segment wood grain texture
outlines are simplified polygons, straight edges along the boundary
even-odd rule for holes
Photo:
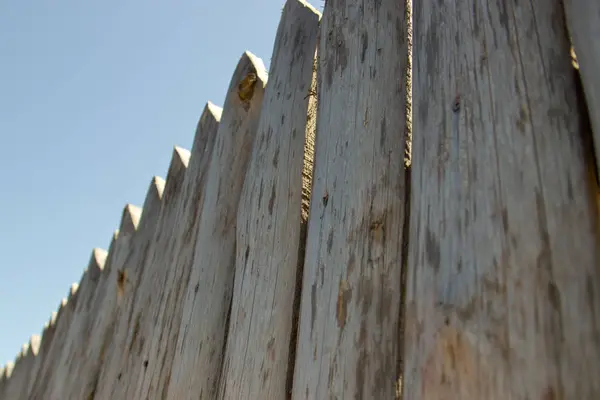
[[[23,388],[21,395],[22,400],[28,400],[32,389],[36,379],[38,371],[42,364],[43,360],[43,356],[42,352],[43,348],[42,336],[44,331],[42,331],[42,335],[33,335],[30,341],[30,345],[33,350],[32,353],[33,358],[31,362],[30,369],[26,384]]]
[[[286,383],[290,342],[294,320],[291,311],[294,306],[299,247],[301,246],[302,178],[307,118],[320,15],[316,10],[302,0],[288,0],[284,8],[276,36],[270,70],[252,155],[241,194],[237,215],[235,276],[230,325],[218,399],[286,399]],[[307,133],[314,141],[314,131]]]
[[[56,365],[65,345],[65,339],[73,316],[77,305],[78,291],[77,292],[78,284],[72,284],[68,297],[63,299],[57,311],[53,326],[53,338],[50,342],[49,348],[42,366],[38,372],[35,384],[29,397],[32,400],[44,400],[49,398],[49,394],[56,383],[54,379],[56,372]]]
[[[71,377],[78,374],[80,365],[85,354],[89,339],[90,334],[95,316],[92,312],[92,307],[99,281],[100,281],[108,253],[104,250],[95,248],[92,252],[88,265],[81,278],[78,290],[78,301],[72,318],[67,331],[63,339],[65,343],[61,353],[54,366],[55,370],[55,374],[54,379],[56,383],[53,387],[54,396],[60,396],[62,391],[69,389],[65,386],[70,383]],[[48,391],[47,395],[53,394]]]
[[[155,228],[154,236],[151,240],[148,252],[145,256],[145,263],[134,302],[133,311],[128,321],[129,333],[126,341],[127,349],[120,366],[121,381],[117,384],[122,386],[107,399],[132,399],[137,398],[135,394],[144,375],[147,371],[148,363],[144,358],[144,354],[154,331],[160,302],[160,293],[165,283],[169,265],[169,258],[172,253],[172,241],[170,237],[176,228],[174,218],[177,207],[181,197],[181,191],[189,160],[190,152],[180,147],[174,147],[162,198],[161,206]]]
[[[22,377],[16,392],[15,400],[28,400],[30,383],[32,374],[35,372],[35,366],[39,349],[41,343],[41,339],[40,335],[32,335],[27,345],[26,351],[24,351],[22,360],[21,361]]]
[[[81,357],[76,360],[76,364],[68,369],[74,372],[78,378],[72,380],[73,375],[66,375],[64,369],[60,368],[64,375],[59,379],[55,379],[55,385],[46,395],[52,399],[87,399],[95,394],[98,381],[98,375],[106,354],[107,344],[111,341],[115,315],[118,305],[118,277],[133,241],[141,213],[141,208],[127,203],[122,212],[121,220],[116,238],[110,246],[104,268],[96,287],[91,309],[92,321],[87,327],[89,331],[83,332],[85,343]]]
[[[25,368],[25,363],[24,363],[27,351],[28,351],[27,345],[23,345],[20,351],[15,358],[11,373],[10,378],[6,387],[4,395],[6,399],[19,399],[21,390],[24,380],[25,376],[27,372]]]
[[[405,70],[407,55],[404,2],[385,0],[359,4],[339,0],[327,2],[321,24],[318,73],[319,82],[315,165],[304,269],[300,322],[292,399],[394,399],[398,368],[397,364],[402,252],[402,230],[404,221],[405,185],[404,157],[405,139]]]
[[[596,154],[596,160],[600,160],[600,35],[600,2],[592,0],[564,0],[564,6],[566,14],[566,19],[571,37],[577,56],[578,63],[593,131]],[[597,172],[600,176],[600,162],[596,162]]]
[[[6,369],[7,367],[8,366],[4,365],[0,367],[0,399],[6,399],[6,393],[8,385],[9,380],[6,375]]]
[[[8,399],[8,393],[10,389],[10,381],[14,367],[14,361],[9,361],[3,368],[2,374],[2,378],[1,380],[2,386],[0,386],[0,395],[1,395],[0,399]]]
[[[194,397],[211,399],[216,397],[227,330],[228,317],[231,301],[235,261],[236,217],[241,189],[251,154],[262,105],[264,86],[268,77],[261,59],[246,51],[242,56],[233,74],[227,93],[207,176],[205,194],[190,279],[184,299],[184,307],[167,399],[174,399]]]
[[[165,397],[170,383],[171,369],[183,311],[184,296],[190,276],[200,219],[200,213],[204,199],[206,177],[215,142],[222,109],[209,102],[206,105],[198,123],[187,171],[183,182],[177,211],[175,217],[175,229],[171,237],[174,241],[170,257],[167,278],[160,293],[159,313],[144,357],[149,363],[135,398]]]
[[[561,2],[543,0],[494,2],[425,0],[414,3],[413,133],[411,227],[407,291],[404,399],[507,399],[595,399],[600,397],[600,332],[598,223],[594,189],[588,177],[581,137],[574,82]]]
[[[133,313],[135,301],[145,264],[155,233],[161,205],[165,182],[162,178],[155,176],[151,181],[146,195],[138,228],[135,235],[135,241],[130,248],[124,266],[123,286],[120,294],[121,300],[115,319],[115,325],[110,343],[107,348],[99,376],[94,399],[124,399],[124,395],[127,379],[126,361],[131,349],[128,341],[130,334],[134,329]]]
[[[56,326],[55,324],[58,313],[53,311],[50,318],[46,323],[42,331],[40,349],[38,353],[38,359],[36,364],[35,370],[30,379],[30,384],[28,390],[28,399],[34,399],[33,395],[35,387],[40,384],[43,378],[43,370],[48,354],[50,353],[51,345],[53,341]]]

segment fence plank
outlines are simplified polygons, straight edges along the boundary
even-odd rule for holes
[[[587,0],[564,0],[567,22],[577,56],[578,63],[591,122],[594,135],[598,175],[600,176],[600,76],[598,72],[600,68],[600,2]]]
[[[56,324],[55,325],[58,314],[56,311],[53,311],[49,320],[45,325],[42,331],[40,349],[38,355],[38,359],[35,371],[31,378],[28,393],[28,399],[33,399],[34,388],[42,381],[44,365],[50,351],[54,336]]]
[[[224,360],[219,398],[228,399],[250,398],[255,399],[286,399],[286,385],[293,320],[292,310],[294,305],[298,256],[301,240],[302,194],[305,135],[309,134],[309,140],[314,140],[314,130],[306,133],[307,117],[320,15],[316,10],[302,0],[288,0],[283,11],[276,37],[269,76],[256,137],[238,208],[235,279],[229,332]]]
[[[174,218],[178,203],[181,197],[182,187],[188,164],[190,153],[186,149],[175,147],[172,154],[155,231],[145,259],[145,264],[139,284],[138,292],[134,300],[133,311],[129,320],[129,335],[126,341],[128,348],[122,361],[120,372],[122,376],[123,387],[110,397],[124,400],[138,398],[135,393],[143,376],[147,371],[149,361],[143,358],[146,348],[155,328],[155,322],[161,300],[161,290],[165,283],[169,264],[169,257],[171,253],[171,236],[176,228]]]
[[[48,394],[52,387],[57,370],[56,365],[65,344],[65,337],[70,325],[77,303],[77,294],[78,284],[72,284],[67,298],[63,298],[57,311],[53,326],[53,340],[51,340],[48,351],[45,357],[43,366],[38,373],[34,387],[30,396],[30,400],[42,400],[48,398]]]
[[[41,342],[41,335],[32,335],[28,344],[28,350],[23,361],[23,367],[24,374],[23,379],[16,396],[14,400],[29,400],[29,388],[31,384],[32,376],[35,376],[38,358]]]
[[[217,382],[220,371],[232,290],[235,255],[235,240],[236,216],[239,198],[259,119],[267,74],[262,61],[247,51],[242,56],[233,75],[228,89],[206,182],[206,189],[194,257],[194,261],[185,297],[183,313],[172,372],[172,379],[167,398],[172,399],[187,398],[191,395],[212,398],[217,395]]]
[[[0,387],[0,395],[2,395],[1,399],[9,399],[8,395],[7,395],[10,389],[10,381],[14,367],[14,362],[10,361],[4,366],[2,380],[2,387]]]
[[[156,223],[158,219],[165,182],[162,178],[155,176],[151,180],[142,209],[142,213],[134,241],[131,245],[124,264],[124,273],[122,281],[122,288],[118,293],[121,302],[115,317],[115,325],[112,335],[112,340],[108,345],[100,371],[94,399],[117,399],[122,398],[122,392],[126,378],[122,376],[121,367],[122,360],[128,350],[127,340],[130,329],[133,329],[131,317],[135,295],[138,289],[144,261],[155,232]]]
[[[23,367],[26,354],[28,350],[27,345],[23,345],[20,352],[18,354],[15,359],[8,384],[5,390],[5,394],[4,395],[6,399],[18,399],[20,395],[20,390],[22,386],[26,371]]]
[[[5,399],[7,398],[5,394],[6,392],[6,387],[8,386],[8,382],[7,378],[5,374],[6,372],[6,366],[4,365],[0,367],[0,399]]]
[[[401,265],[402,261],[402,232],[405,216],[405,172],[404,168],[406,95],[404,82],[407,53],[404,1],[384,0],[360,4],[341,2],[327,3],[322,20],[319,54],[319,89],[315,165],[302,289],[302,303],[292,399],[349,398],[390,399],[395,397],[398,366]]]
[[[183,309],[184,296],[190,276],[203,202],[206,177],[215,142],[222,109],[209,102],[205,107],[198,123],[188,167],[183,184],[175,220],[175,231],[171,237],[173,241],[172,252],[168,257],[168,275],[161,291],[160,311],[155,323],[145,357],[148,361],[148,367],[141,388],[135,398],[150,398],[167,394],[170,382],[171,370]]]
[[[57,387],[53,387],[56,397],[71,384],[71,377],[77,375],[88,344],[92,328],[90,327],[96,317],[92,312],[92,305],[108,253],[104,250],[96,248],[92,252],[88,265],[81,278],[78,290],[78,300],[67,331],[63,339],[65,344],[55,364],[54,379]]]
[[[565,34],[561,1],[499,2],[444,2],[426,0],[415,2],[413,95],[414,125],[410,252],[407,292],[404,399],[447,399],[449,394],[459,399],[591,399],[600,397],[600,307],[597,302],[600,283],[597,210],[583,155],[574,80],[569,57],[569,41]]]
[[[71,368],[77,372],[78,379],[74,380],[69,377],[56,382],[47,398],[56,399],[87,399],[95,393],[99,371],[105,356],[107,345],[111,338],[117,304],[117,286],[124,261],[129,250],[139,222],[141,211],[139,207],[129,204],[124,207],[117,235],[110,247],[102,274],[94,292],[91,311],[92,321],[89,326],[89,331],[83,333],[87,340],[82,355]]]

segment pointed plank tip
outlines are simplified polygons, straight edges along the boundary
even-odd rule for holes
[[[165,193],[171,193],[176,188],[180,186],[179,184],[183,177],[185,171],[189,165],[190,153],[188,150],[183,148],[179,146],[174,146],[170,163],[168,170],[165,188]]]
[[[173,154],[172,163],[176,160],[178,160],[176,162],[180,163],[185,169],[188,166],[190,157],[190,151],[184,148],[178,146],[174,146]]]
[[[106,250],[99,248],[94,248],[92,251],[92,255],[91,260],[94,264],[95,267],[101,270],[104,268],[104,264],[105,264],[108,253]]]
[[[39,352],[39,351],[41,344],[41,335],[37,334],[35,334],[30,337],[29,346],[29,348],[32,354],[36,357]]]
[[[306,8],[317,15],[319,19],[322,17],[322,13],[318,10],[311,4],[307,1],[303,0],[288,0],[285,7],[287,7],[290,3],[295,2],[301,6]]]
[[[156,197],[160,200],[162,197],[164,190],[165,185],[165,181],[162,177],[156,176],[154,176],[151,183],[149,192],[152,191]]]
[[[140,227],[145,226],[156,218],[158,217],[159,210],[165,188],[165,180],[158,176],[153,176],[148,188],[142,210],[142,214],[140,223]]]
[[[128,235],[134,233],[137,229],[142,210],[140,207],[131,204],[127,204],[123,210],[119,231],[120,234]]]
[[[6,364],[4,374],[5,378],[7,379],[11,377],[14,367],[15,363],[11,361]]]
[[[266,68],[262,59],[248,50],[246,50],[241,57],[238,65],[243,65],[241,64],[250,63],[251,69],[255,70],[257,77],[261,82],[264,86],[266,84],[268,76],[268,72]]]
[[[67,302],[66,304],[72,300],[75,295],[76,297],[79,288],[79,284],[77,283],[72,283],[70,287],[68,296],[67,297]]]
[[[209,112],[217,122],[219,122],[221,118],[223,110],[223,108],[216,105],[210,101],[208,101],[205,108],[205,111]]]
[[[49,327],[53,327],[55,324],[58,316],[58,312],[57,311],[53,311],[51,314],[51,316],[49,322]]]

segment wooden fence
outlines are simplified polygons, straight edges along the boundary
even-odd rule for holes
[[[288,0],[283,10],[268,75],[260,58],[245,51],[234,71],[222,109],[208,102],[200,118],[191,152],[175,147],[166,181],[153,177],[142,209],[127,204],[108,252],[95,248],[80,283],[74,285],[40,336],[33,336],[14,362],[2,368],[0,399],[62,400],[67,399],[394,399],[599,399],[600,391],[600,233],[597,154],[600,144],[600,2],[581,0],[544,0],[491,2],[420,0],[413,4],[387,0],[360,3],[328,0],[323,15],[302,0]],[[576,69],[569,55],[572,46],[578,54]]]

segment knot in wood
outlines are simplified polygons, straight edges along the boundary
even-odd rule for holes
[[[247,103],[251,100],[254,92],[254,88],[257,81],[257,75],[253,72],[249,72],[241,81],[238,85],[238,96],[242,102]]]
[[[457,95],[454,100],[452,107],[452,111],[455,113],[459,112],[460,110],[460,101],[461,103],[460,95]]]

